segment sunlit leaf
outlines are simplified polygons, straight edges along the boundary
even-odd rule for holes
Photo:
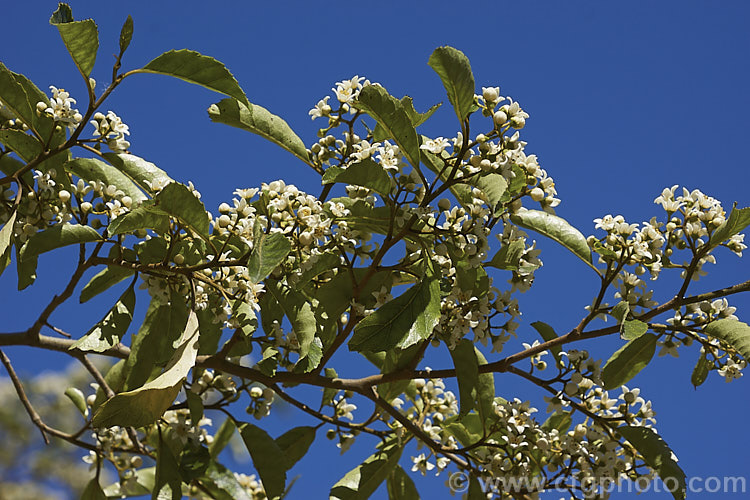
[[[213,58],[188,49],[174,50],[163,53],[136,72],[143,72],[161,74],[175,77],[183,80],[229,96],[249,106],[246,95],[234,77],[222,63]]]
[[[133,286],[131,284],[125,291],[109,312],[83,336],[75,342],[68,348],[71,350],[76,349],[83,351],[103,352],[117,345],[125,334],[132,320],[136,302],[136,298]]]
[[[140,188],[149,193],[155,193],[152,187],[156,185],[161,186],[173,181],[165,172],[152,163],[134,155],[123,153],[104,153],[103,157],[115,167],[135,182]]]
[[[724,341],[742,355],[746,360],[750,360],[750,325],[735,319],[726,318],[712,322],[705,327],[705,333],[711,337]]]
[[[22,159],[27,162],[31,161],[39,155],[43,149],[43,145],[33,136],[19,130],[11,129],[0,129],[0,142],[16,153]]]
[[[559,337],[551,326],[541,321],[531,323],[531,326],[536,329],[545,342],[552,340]],[[561,346],[555,346],[550,349],[558,365],[561,363]]]
[[[76,244],[91,242],[103,239],[96,230],[89,226],[74,224],[57,224],[34,234],[29,238],[22,248],[21,253],[22,258],[26,259],[61,247]]]
[[[429,59],[428,64],[439,76],[447,92],[449,100],[453,106],[459,121],[463,122],[472,110],[474,102],[475,83],[469,60],[462,51],[449,46],[436,48]]]
[[[390,138],[394,140],[398,146],[399,150],[413,167],[417,167],[420,162],[419,138],[410,118],[401,102],[389,94],[383,87],[376,85],[367,85],[360,91],[356,106],[370,115],[384,128]]]
[[[479,375],[477,358],[473,342],[467,339],[460,339],[452,350],[449,351],[454,363],[459,390],[460,416],[466,415],[469,411],[475,407],[475,402],[477,399],[477,387]]]
[[[88,412],[88,408],[86,402],[86,397],[80,389],[74,387],[70,387],[66,389],[64,394],[71,400],[82,415],[87,416]]]
[[[120,393],[101,405],[94,415],[92,422],[94,427],[110,427],[115,425],[139,427],[153,423],[168,409],[175,399],[181,388],[183,380],[194,366],[197,352],[198,334],[198,322],[195,313],[191,312],[187,325],[169,365],[161,375],[137,389]]]
[[[696,389],[698,387],[704,383],[709,373],[710,369],[713,365],[706,357],[705,353],[702,353],[699,358],[697,362],[691,375],[691,382]]]
[[[156,205],[161,210],[180,221],[186,227],[192,230],[204,239],[208,240],[209,220],[205,207],[198,197],[186,186],[182,184],[174,182],[167,185],[155,198]]]
[[[119,42],[120,54],[122,54],[126,51],[129,46],[132,39],[133,33],[133,20],[129,14],[121,29],[119,38]]]
[[[58,8],[50,19],[50,23],[57,27],[65,45],[74,62],[83,76],[88,78],[94,66],[97,52],[99,44],[97,27],[93,20],[89,19],[81,21],[74,21],[70,7],[63,3],[60,3]]]
[[[563,436],[571,426],[572,420],[571,412],[567,411],[557,410],[549,416],[545,422],[540,426],[545,432],[550,432],[555,429]]]
[[[385,351],[395,347],[404,348],[429,337],[440,318],[440,291],[437,279],[430,269],[421,280],[404,293],[388,302],[359,322],[349,343],[349,349],[353,351]]]
[[[743,209],[732,208],[729,216],[722,225],[719,226],[713,233],[709,241],[709,246],[713,247],[728,240],[733,236],[738,234],[744,229],[750,225],[750,207],[742,208]]]
[[[248,494],[246,489],[239,483],[233,472],[220,464],[215,462],[211,462],[205,474],[205,479],[200,480],[201,484],[205,486],[213,499],[220,500],[252,500]]]
[[[12,243],[12,239],[14,231],[14,226],[17,213],[15,210],[0,230],[0,260],[9,255]],[[0,275],[4,269],[4,266],[0,268]]]
[[[602,378],[604,382],[604,388],[608,390],[619,387],[626,383],[642,370],[651,360],[654,354],[658,337],[652,334],[645,334],[635,339],[630,341],[612,355],[605,365],[602,370]]]
[[[392,179],[384,169],[372,159],[368,158],[354,163],[345,168],[333,165],[327,168],[322,178],[322,183],[327,184],[335,182],[360,186],[370,189],[386,197],[390,193],[392,185]]]
[[[114,185],[121,191],[132,199],[135,203],[145,200],[146,196],[127,175],[115,167],[109,164],[96,159],[86,158],[77,158],[64,163],[64,168],[85,181],[100,181],[106,185]]]
[[[81,496],[81,500],[107,500],[107,497],[99,484],[97,478],[92,478],[86,486]]]
[[[616,431],[625,438],[643,457],[646,463],[657,472],[665,487],[674,489],[671,492],[675,500],[684,500],[686,496],[686,475],[679,466],[672,451],[663,439],[651,428],[640,426],[621,426]]]
[[[534,231],[554,240],[572,252],[592,268],[596,270],[592,262],[591,251],[587,244],[586,239],[579,231],[568,223],[565,219],[539,210],[521,210],[511,216],[511,221],[520,226]]]
[[[637,338],[645,334],[648,330],[648,324],[639,320],[627,320],[622,323],[621,328],[621,338],[625,340],[632,340]]]
[[[164,234],[168,233],[170,227],[169,220],[169,214],[157,206],[140,206],[114,219],[107,228],[107,232],[111,236],[122,234],[144,229],[151,229],[160,234]]]
[[[257,232],[254,237],[254,246],[247,265],[249,278],[253,283],[258,283],[264,280],[277,266],[283,262],[291,250],[291,244],[285,235],[281,233],[271,233]]]
[[[303,295],[290,288],[284,287],[278,282],[274,280],[266,280],[266,288],[274,297],[282,310],[289,320],[292,326],[300,346],[300,358],[306,356],[315,335],[317,322],[316,316],[313,312],[310,304]]]
[[[276,144],[294,155],[305,163],[310,164],[309,156],[304,143],[283,119],[271,113],[260,105],[240,102],[234,99],[224,99],[218,103],[211,105],[208,110],[209,117],[213,121],[245,130],[258,135]]]

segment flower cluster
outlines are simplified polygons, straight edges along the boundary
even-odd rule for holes
[[[51,117],[55,122],[59,122],[70,129],[74,129],[81,121],[83,117],[79,111],[71,106],[77,103],[75,99],[71,98],[69,93],[63,89],[59,89],[53,86],[49,86],[53,97],[47,102],[38,102],[36,108],[38,112]]]
[[[95,131],[93,135],[96,137],[101,137],[103,141],[106,141],[108,148],[117,153],[125,152],[130,147],[130,143],[124,137],[130,134],[128,125],[124,124],[119,116],[112,111],[108,111],[107,116],[99,112],[94,114],[93,119],[90,123],[95,127]]]

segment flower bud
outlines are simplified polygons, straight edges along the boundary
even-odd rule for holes
[[[543,200],[545,196],[545,194],[543,190],[539,187],[535,187],[535,188],[531,190],[530,195],[531,199],[535,201],[539,202]]]
[[[496,125],[502,125],[507,122],[508,118],[506,113],[502,111],[496,111],[493,116],[493,120]]]
[[[61,202],[66,203],[70,200],[71,196],[70,192],[66,190],[61,190],[58,194],[59,198]]]

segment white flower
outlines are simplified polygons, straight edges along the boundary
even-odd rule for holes
[[[419,470],[423,476],[427,472],[435,468],[434,464],[428,461],[428,460],[424,453],[423,453],[415,457],[411,457],[414,464],[411,470],[413,472]]]
[[[332,109],[330,105],[326,104],[330,96],[326,96],[321,100],[310,110],[308,114],[310,115],[312,120],[320,117],[327,116],[331,113]]]
[[[442,137],[438,137],[434,139],[426,139],[420,147],[420,149],[426,150],[430,152],[435,154],[439,154],[443,151],[450,145],[450,141]]]

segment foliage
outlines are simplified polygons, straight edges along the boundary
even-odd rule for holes
[[[38,257],[71,245],[80,250],[72,277],[24,332],[0,334],[0,347],[21,345],[61,352],[79,361],[94,381],[94,393],[85,394],[85,382],[62,390],[86,421],[81,430],[62,431],[26,392],[34,387],[18,379],[10,359],[0,351],[18,400],[43,435],[86,449],[95,471],[85,483],[84,499],[150,494],[154,498],[282,498],[293,484],[289,474],[323,433],[345,452],[362,433],[380,439],[371,455],[330,487],[331,498],[364,498],[385,482],[391,498],[414,498],[416,489],[399,459],[411,455],[412,471],[467,472],[472,478],[469,496],[475,494],[479,478],[534,478],[540,490],[564,483],[574,498],[592,480],[672,479],[675,499],[685,497],[684,474],[656,430],[652,404],[626,385],[656,354],[675,354],[678,346],[700,345],[700,359],[690,379],[699,386],[713,370],[729,381],[740,376],[749,352],[750,328],[737,319],[725,296],[750,290],[750,282],[693,295],[687,291],[721,247],[741,256],[750,208],[725,212],[719,201],[696,190],[665,189],[655,201],[665,212],[638,226],[611,214],[594,221],[601,234],[587,237],[553,210],[560,203],[553,181],[519,137],[529,114],[496,87],[484,87],[477,96],[469,59],[454,47],[438,47],[428,60],[445,88],[460,129],[447,138],[422,136],[417,129],[438,107],[418,113],[410,97],[391,96],[384,86],[358,77],[336,83],[334,98],[322,98],[308,113],[325,124],[309,148],[283,119],[250,102],[231,73],[217,60],[190,50],[167,51],[143,67],[121,72],[122,58],[135,31],[132,18],[124,22],[111,81],[103,88],[92,79],[100,38],[94,20],[75,21],[70,7],[62,3],[51,19],[87,86],[85,110],[65,90],[51,87],[51,99],[27,78],[0,64],[0,170],[0,272],[14,261],[20,290],[34,284]],[[166,172],[130,151],[129,128],[113,111],[100,111],[111,94],[126,80],[142,72],[172,76],[228,96],[207,109],[211,120],[259,135],[282,148],[321,177],[320,195],[309,194],[281,180],[242,189],[212,217],[195,186],[174,182]],[[516,294],[528,290],[543,262],[525,230],[547,237],[578,257],[601,284],[576,328],[560,335],[540,320],[530,324],[543,337],[509,355],[500,354],[519,328]],[[119,298],[87,332],[67,340],[45,334],[55,313],[80,287],[81,303],[114,287]],[[528,401],[499,396],[493,374],[508,372],[548,392],[548,418],[538,419]],[[295,427],[275,438],[262,428],[243,420],[242,411],[261,421],[270,416],[277,397],[312,417],[316,425]],[[235,436],[245,444],[259,477],[234,473],[222,464],[222,450]],[[604,335],[622,336],[622,345],[603,366],[577,345]],[[680,274],[680,288],[667,301],[656,300],[643,277],[656,281],[663,272]],[[371,362],[373,375],[357,379],[338,377],[342,355]],[[454,367],[429,370],[430,346],[448,349]],[[118,360],[104,373],[88,360],[94,356]],[[228,416],[214,436],[205,429],[210,417]],[[322,389],[322,403],[308,402],[304,386]],[[498,495],[513,498],[536,492],[507,489]],[[370,417],[355,419],[357,407],[373,407]],[[144,319],[133,324],[137,307],[146,308]],[[111,485],[103,481],[108,473],[119,477]],[[443,380],[458,387],[458,399]],[[597,325],[609,315],[616,324]],[[149,294],[134,292],[138,282]]]

